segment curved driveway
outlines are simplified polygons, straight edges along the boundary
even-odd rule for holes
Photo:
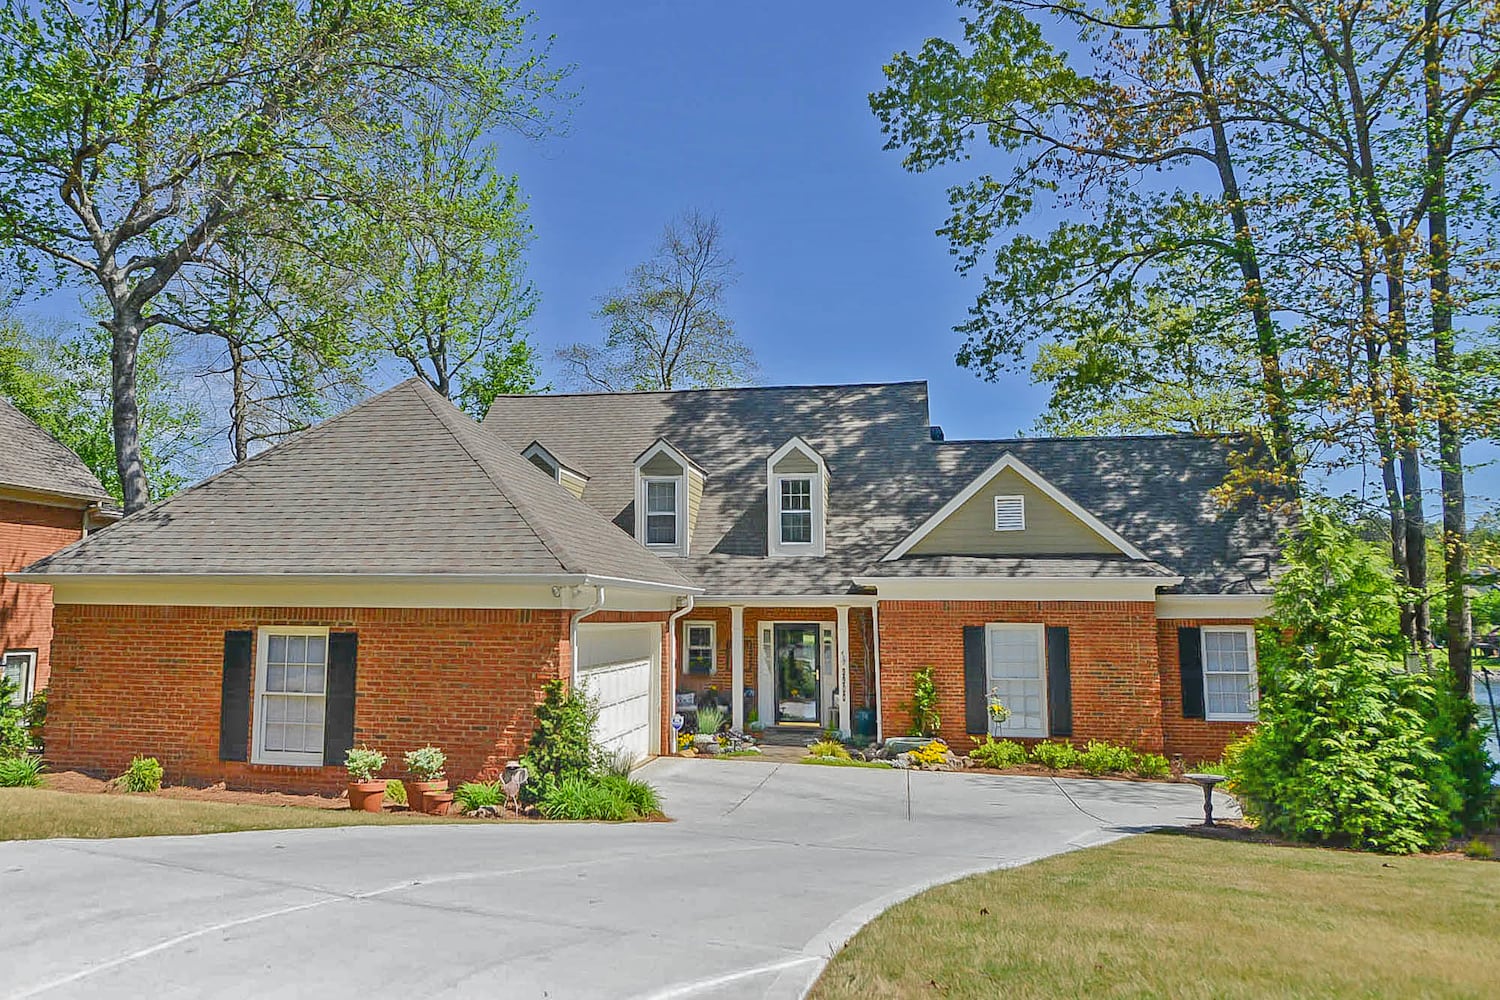
[[[659,760],[644,769],[677,822],[656,824],[477,824],[258,832],[190,837],[0,843],[0,995],[58,997],[276,997],[487,996],[511,998],[636,997],[796,997],[806,990],[831,952],[877,912],[926,885],[1105,841],[1147,827],[1200,821],[1201,793],[1193,786],[831,768],[735,761]]]

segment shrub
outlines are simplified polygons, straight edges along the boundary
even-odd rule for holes
[[[549,819],[562,820],[588,820],[619,821],[637,818],[638,814],[631,798],[610,779],[583,775],[574,775],[562,779],[546,793],[539,806],[542,815]]]
[[[485,806],[499,806],[505,799],[499,781],[491,783],[483,782],[467,782],[462,784],[453,792],[455,804],[462,813],[468,813]]]
[[[1135,754],[1130,770],[1137,777],[1149,779],[1160,779],[1168,777],[1171,773],[1170,764],[1164,755],[1153,753],[1141,753]]]
[[[812,744],[808,748],[808,755],[816,757],[825,757],[843,759],[850,759],[850,755],[847,749],[839,742],[830,740],[821,740]]]
[[[528,804],[540,803],[568,778],[585,778],[594,774],[602,765],[602,754],[593,737],[598,714],[580,692],[567,690],[561,678],[545,683],[542,701],[534,708],[535,726],[520,763],[528,769],[528,781],[522,788],[522,800]]]
[[[941,728],[938,691],[933,676],[933,667],[927,666],[917,670],[914,676],[913,698],[908,705],[912,719],[910,735],[919,737],[935,735]]]
[[[116,779],[117,783],[128,792],[137,793],[145,793],[154,792],[160,789],[164,774],[162,764],[154,757],[135,756],[126,770]]]
[[[940,740],[939,739],[908,752],[909,758],[915,766],[929,766],[946,762],[949,751],[947,745]]]
[[[696,722],[697,732],[702,735],[714,735],[725,725],[726,715],[721,708],[715,705],[705,705],[697,710]]]
[[[1494,858],[1493,848],[1486,842],[1475,838],[1465,844],[1463,851],[1466,856],[1476,859],[1487,860]]]
[[[408,771],[422,781],[435,781],[443,778],[446,756],[441,749],[430,745],[407,752],[404,756],[404,762]]]
[[[352,747],[346,753],[346,767],[351,781],[357,783],[369,782],[375,780],[381,769],[386,765],[387,757],[378,750],[367,747]]]
[[[1474,735],[1460,736],[1454,729],[1466,710],[1452,704],[1451,675],[1405,672],[1397,582],[1384,556],[1329,513],[1312,508],[1284,547],[1286,568],[1278,582],[1271,619],[1261,636],[1259,725],[1225,762],[1233,788],[1247,814],[1270,832],[1298,840],[1329,842],[1393,853],[1409,853],[1434,848],[1459,833],[1465,819],[1485,814],[1489,766],[1474,749]]]
[[[409,806],[405,785],[398,781],[391,781],[387,783],[384,795],[384,802],[399,806]]]
[[[15,696],[17,689],[17,684],[0,674],[0,757],[11,757],[25,754],[31,749],[32,741],[27,721],[27,706],[14,704],[12,700]]]
[[[1030,757],[1033,761],[1052,770],[1059,770],[1077,766],[1080,753],[1070,742],[1044,741],[1032,746]]]
[[[1078,756],[1078,763],[1088,774],[1097,775],[1120,773],[1132,769],[1136,755],[1131,749],[1102,741],[1090,740],[1082,754]]]
[[[12,757],[0,757],[0,787],[39,787],[42,783],[42,773],[45,768],[42,757],[35,755],[21,755]]]
[[[597,780],[611,788],[615,795],[628,802],[637,817],[649,817],[661,815],[659,798],[654,787],[643,781],[612,775],[606,775]]]
[[[967,756],[981,766],[1000,769],[1019,766],[1026,762],[1026,751],[1023,745],[1011,740],[996,740],[990,736],[986,736],[983,742],[976,741],[976,745]]]

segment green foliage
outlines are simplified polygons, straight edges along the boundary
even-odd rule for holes
[[[1477,750],[1476,736],[1458,737],[1447,674],[1405,673],[1398,613],[1398,586],[1380,554],[1359,541],[1350,527],[1328,511],[1312,507],[1286,544],[1271,619],[1263,629],[1259,659],[1262,690],[1258,727],[1225,759],[1233,789],[1249,815],[1271,832],[1296,839],[1333,842],[1396,854],[1430,849],[1458,833],[1464,821],[1486,812],[1490,768]]]
[[[14,699],[18,688],[14,681],[0,673],[0,758],[17,756],[27,753],[33,746],[31,730],[28,724],[27,706],[15,704]]]
[[[1491,860],[1494,856],[1494,852],[1489,843],[1475,838],[1467,842],[1464,847],[1464,854],[1468,857],[1481,860]]]
[[[0,317],[0,394],[12,402],[19,410],[80,457],[116,501],[122,498],[112,433],[110,340],[106,331],[94,330],[72,336],[43,332],[13,317]],[[184,391],[169,336],[159,330],[144,336],[137,358],[137,402],[141,417],[142,460],[160,496],[170,495],[200,472],[192,454],[204,437],[204,413]]]
[[[409,751],[404,756],[403,760],[408,771],[420,780],[425,781],[440,780],[443,776],[447,757],[441,749],[431,745]]]
[[[563,779],[548,791],[540,803],[539,810],[547,819],[585,821],[622,821],[642,818],[659,813],[655,792],[649,785],[612,776],[593,776],[575,775]]]
[[[156,758],[136,755],[132,760],[126,771],[115,780],[119,786],[132,793],[146,793],[158,791],[161,786],[165,770]]]
[[[389,781],[386,786],[384,796],[384,802],[394,805],[401,806],[409,805],[405,784],[399,781]]]
[[[457,401],[463,410],[476,419],[483,419],[495,398],[500,395],[525,394],[550,391],[550,386],[542,383],[539,357],[530,340],[517,338],[502,347],[493,347],[480,356],[478,372],[469,368],[460,374],[460,388]]]
[[[1104,741],[1090,740],[1078,758],[1078,765],[1089,774],[1098,775],[1120,773],[1132,770],[1136,762],[1136,754],[1127,747],[1114,745]]]
[[[1148,779],[1163,779],[1168,777],[1171,772],[1169,763],[1164,755],[1152,753],[1140,753],[1135,755],[1130,770],[1137,777]]]
[[[1042,741],[1032,747],[1030,755],[1032,761],[1053,770],[1061,770],[1077,766],[1080,756],[1079,752],[1071,743],[1063,741]]]
[[[42,785],[42,773],[45,769],[43,758],[37,755],[23,754],[18,756],[0,756],[0,787],[38,787]]]
[[[702,706],[696,712],[696,726],[698,734],[707,735],[715,735],[723,728],[727,717],[725,712],[716,705]]]
[[[626,285],[603,296],[596,316],[605,322],[608,332],[602,345],[576,343],[563,348],[558,355],[575,385],[614,391],[686,389],[741,385],[752,381],[758,369],[752,351],[739,337],[725,311],[726,295],[735,278],[734,261],[724,248],[718,219],[692,212],[666,225],[652,258],[632,269]]]
[[[935,736],[942,726],[939,710],[939,696],[934,677],[934,668],[929,665],[918,669],[915,673],[913,683],[913,696],[907,707],[911,714],[910,736]]]
[[[981,766],[999,769],[1015,767],[1024,764],[1027,756],[1025,747],[1020,743],[1010,740],[996,740],[991,736],[986,736],[983,742],[977,744],[967,755]]]
[[[808,748],[809,756],[849,759],[850,755],[848,751],[841,743],[831,740],[821,740],[812,744]]]
[[[569,778],[590,778],[603,766],[602,754],[595,742],[596,713],[582,693],[568,690],[562,679],[552,679],[545,684],[541,703],[534,710],[536,722],[527,750],[520,763],[528,769],[528,781],[522,788],[522,800],[528,804],[540,803]]]
[[[499,781],[494,782],[467,782],[460,785],[454,791],[454,803],[462,813],[468,813],[485,806],[499,806],[504,800],[504,794]]]
[[[358,746],[349,749],[346,753],[346,768],[351,782],[360,783],[374,781],[387,762],[386,756],[380,751],[370,747]]]

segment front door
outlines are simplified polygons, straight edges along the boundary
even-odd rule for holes
[[[800,624],[777,624],[773,626],[772,645],[776,724],[800,724],[817,726],[821,721],[820,660],[820,626],[814,623]]]

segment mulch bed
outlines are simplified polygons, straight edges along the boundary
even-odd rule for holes
[[[221,784],[204,787],[165,785],[155,793],[136,793],[175,799],[250,805],[331,809],[348,809],[348,798],[305,794],[230,790]],[[48,772],[44,776],[45,787],[57,791],[88,794],[125,794],[114,787],[112,783],[75,771]]]

